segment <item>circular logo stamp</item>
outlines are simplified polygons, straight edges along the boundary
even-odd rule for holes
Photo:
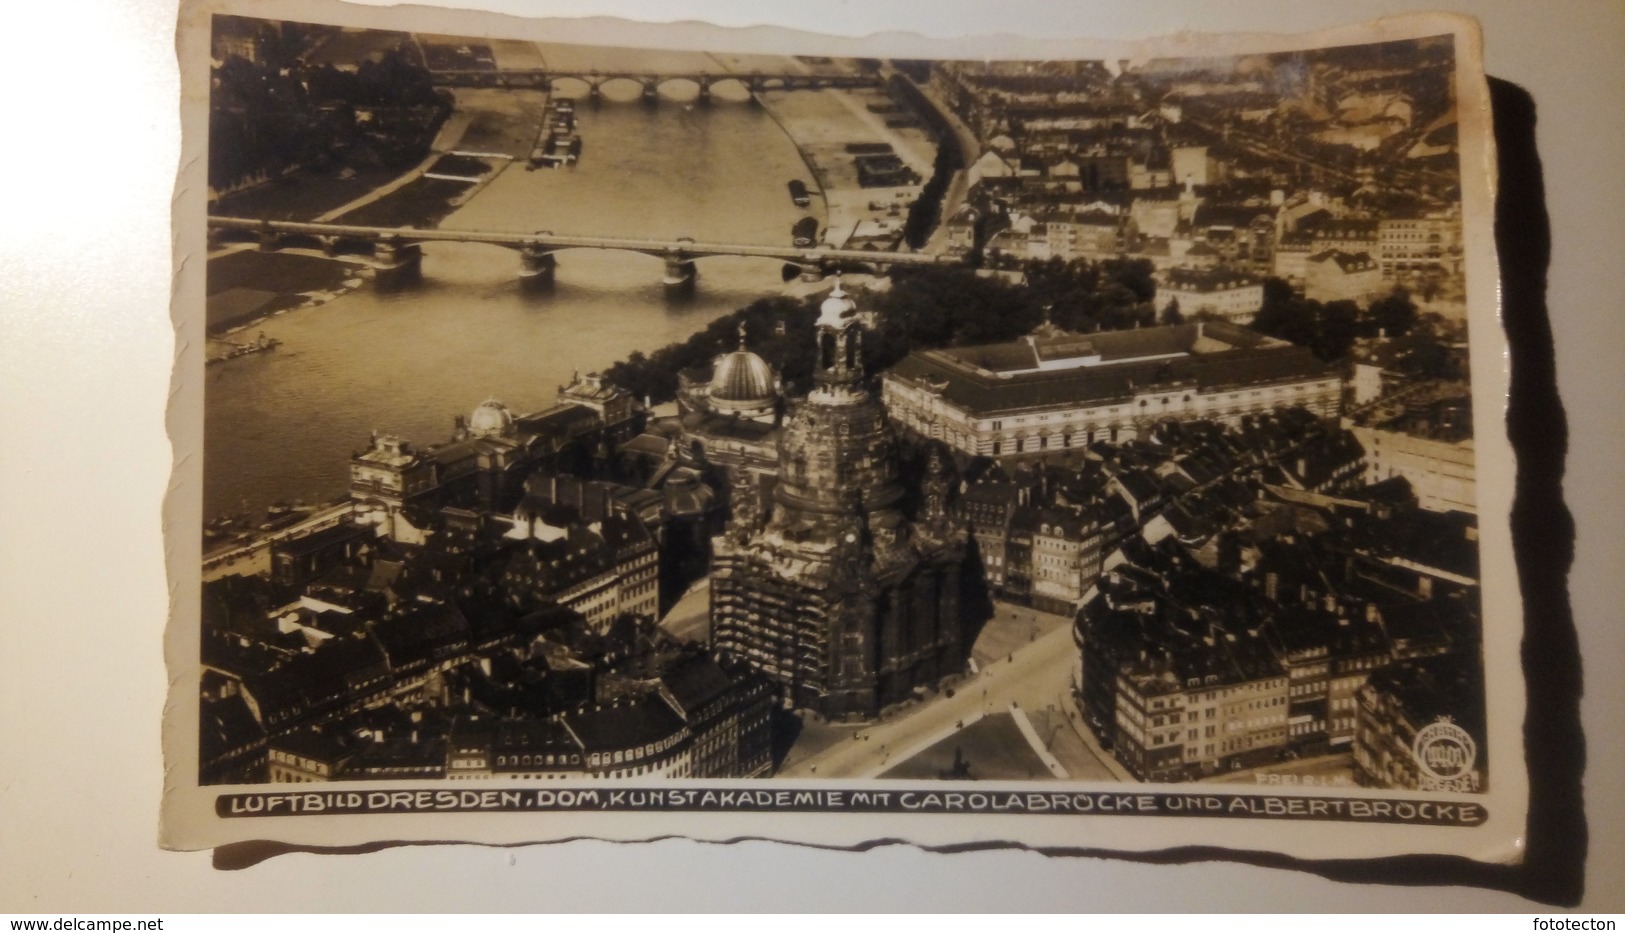
[[[1413,759],[1424,781],[1441,785],[1461,783],[1471,778],[1477,755],[1477,744],[1468,732],[1447,719],[1441,719],[1417,731],[1412,750]]]

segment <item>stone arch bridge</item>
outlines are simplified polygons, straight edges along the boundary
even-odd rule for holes
[[[412,284],[420,275],[423,242],[485,243],[510,249],[519,253],[521,283],[542,288],[552,283],[557,261],[555,254],[567,249],[603,249],[636,252],[660,258],[665,262],[664,285],[673,290],[692,289],[697,275],[696,260],[719,255],[778,259],[784,263],[786,279],[798,274],[804,281],[815,281],[838,271],[866,271],[882,274],[894,266],[958,266],[959,260],[941,256],[880,251],[698,242],[690,238],[658,239],[554,234],[546,230],[532,233],[377,227],[329,223],[307,223],[209,215],[207,222],[212,243],[253,242],[263,251],[302,246],[321,250],[326,255],[370,255],[377,285],[387,288]]]
[[[630,82],[641,86],[643,100],[657,102],[661,86],[673,83],[686,83],[697,87],[699,102],[709,102],[713,86],[732,83],[754,95],[762,91],[870,87],[882,85],[879,75],[849,74],[727,73],[694,72],[690,73],[655,73],[632,71],[532,70],[439,70],[432,72],[435,85],[445,87],[531,89],[550,89],[556,80],[572,79],[586,85],[588,100],[601,100],[604,87],[613,82]]]

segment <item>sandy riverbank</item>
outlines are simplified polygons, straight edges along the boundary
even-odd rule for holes
[[[922,128],[888,128],[883,117],[868,110],[869,104],[891,101],[884,90],[878,88],[853,90],[771,91],[758,95],[761,102],[800,151],[813,176],[812,186],[824,199],[824,244],[839,247],[892,241],[901,235],[910,204],[917,198],[923,182],[931,176],[937,146]],[[885,144],[921,179],[921,184],[882,188],[861,188],[853,158],[847,146]]]

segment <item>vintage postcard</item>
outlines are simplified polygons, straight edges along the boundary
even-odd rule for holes
[[[1520,603],[1507,528],[1514,466],[1502,423],[1507,386],[1492,234],[1493,152],[1477,25],[1459,16],[1403,17],[1306,36],[1190,36],[1135,42],[835,37],[299,2],[187,3],[179,30],[186,136],[175,201],[175,475],[166,515],[172,593],[163,844],[188,849],[253,839],[330,846],[386,840],[770,839],[844,847],[878,839],[1110,852],[1202,845],[1340,859],[1424,852],[1516,861],[1527,813]]]

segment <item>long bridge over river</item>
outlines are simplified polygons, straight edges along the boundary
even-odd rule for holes
[[[644,101],[657,102],[661,87],[673,83],[692,85],[698,89],[698,99],[701,103],[710,101],[712,87],[731,83],[754,95],[762,91],[870,87],[881,85],[882,77],[871,74],[853,74],[689,72],[683,73],[658,73],[633,71],[561,70],[539,69],[492,69],[438,70],[432,71],[434,84],[445,87],[528,89],[555,89],[554,81],[572,80],[584,84],[589,100],[601,100],[603,87],[613,82],[628,82],[640,85]]]
[[[672,240],[557,234],[545,230],[531,233],[385,227],[269,220],[209,215],[207,224],[216,242],[251,241],[263,251],[299,246],[319,248],[325,255],[371,254],[376,283],[385,288],[409,284],[420,276],[423,242],[483,243],[518,251],[521,282],[534,287],[552,283],[557,261],[554,254],[569,249],[625,250],[664,259],[666,286],[676,289],[692,287],[697,275],[695,260],[719,255],[783,260],[787,277],[792,273],[813,282],[833,272],[863,270],[882,273],[894,266],[946,266],[959,264],[959,260],[942,256],[885,251],[699,242],[685,237]]]

